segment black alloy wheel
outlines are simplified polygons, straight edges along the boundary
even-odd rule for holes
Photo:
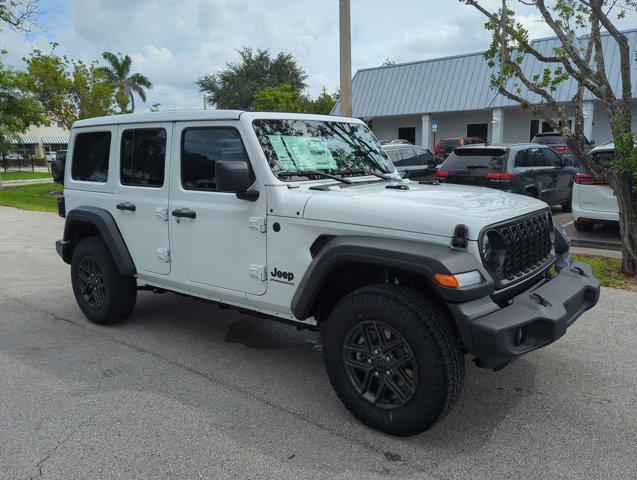
[[[94,308],[101,308],[105,302],[106,296],[106,287],[103,275],[99,265],[94,258],[88,256],[83,258],[79,265],[78,278],[81,293],[86,304]]]
[[[415,394],[418,383],[418,371],[416,359],[408,342],[394,329],[384,323],[372,320],[359,323],[352,328],[346,338],[343,347],[343,364],[352,385],[362,398],[374,406],[386,409],[392,409],[399,408],[407,404]]]

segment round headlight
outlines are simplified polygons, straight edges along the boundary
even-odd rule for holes
[[[500,270],[505,261],[506,251],[506,242],[500,233],[496,230],[490,230],[484,234],[481,241],[482,252],[485,266],[493,272]]]

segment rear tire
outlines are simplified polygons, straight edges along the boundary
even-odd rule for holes
[[[574,224],[575,229],[579,231],[589,231],[593,230],[595,224],[591,223],[578,221],[575,221]]]
[[[371,427],[393,435],[406,436],[418,434],[432,427],[448,413],[456,402],[462,387],[464,376],[464,357],[461,342],[445,312],[427,297],[409,288],[396,285],[381,284],[363,288],[354,292],[339,302],[322,326],[322,337],[324,360],[330,381],[338,396],[350,412],[361,421]]]
[[[132,276],[121,275],[107,247],[101,237],[93,236],[81,240],[74,250],[71,265],[71,277],[75,298],[81,310],[90,321],[97,324],[104,325],[116,323],[125,319],[132,313],[136,302],[137,290],[136,279]]]

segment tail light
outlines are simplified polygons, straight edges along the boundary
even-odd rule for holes
[[[573,151],[567,146],[555,146],[557,147],[552,147],[556,152],[563,153],[570,153]]]
[[[575,183],[583,185],[602,185],[606,183],[602,181],[597,179],[588,174],[582,173],[577,173],[575,176],[574,181]]]
[[[450,173],[449,171],[445,170],[438,170],[436,173],[437,178],[441,178],[443,179],[449,177]]]
[[[503,182],[508,182],[515,177],[514,173],[489,172],[488,172],[485,175],[486,178],[492,180]]]

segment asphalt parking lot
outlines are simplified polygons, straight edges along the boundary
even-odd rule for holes
[[[637,294],[604,288],[599,306],[578,320],[563,339],[542,350],[534,352],[498,372],[477,369],[467,356],[466,386],[454,411],[431,431],[413,438],[394,438],[366,428],[351,417],[332,392],[322,364],[318,335],[176,296],[141,292],[132,318],[117,326],[101,327],[90,324],[76,306],[69,283],[69,268],[56,256],[53,241],[61,236],[63,221],[53,214],[29,212],[0,207],[0,479],[170,478],[414,478],[423,479],[562,478],[637,478],[637,332]]]

